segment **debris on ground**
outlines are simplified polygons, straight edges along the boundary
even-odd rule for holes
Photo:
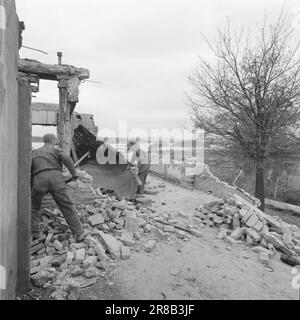
[[[193,237],[202,238],[201,228],[212,227],[219,229],[217,239],[226,241],[230,246],[234,246],[243,244],[251,247],[258,256],[258,261],[266,267],[271,268],[270,263],[278,250],[282,254],[281,261],[293,265],[299,264],[300,256],[300,230],[295,226],[286,224],[281,220],[266,214],[253,205],[237,195],[205,204],[188,214],[180,212],[169,212],[162,207],[158,209],[153,206],[153,201],[144,197],[138,197],[135,201],[118,200],[114,195],[92,187],[92,179],[83,171],[79,190],[85,190],[84,198],[88,200],[77,204],[78,213],[85,228],[90,232],[83,243],[76,243],[61,213],[58,209],[51,210],[45,207],[42,224],[42,234],[40,238],[32,242],[31,253],[31,281],[38,288],[48,289],[52,291],[51,298],[57,300],[79,300],[82,290],[97,283],[100,278],[108,284],[112,283],[107,270],[114,267],[116,262],[130,259],[133,254],[142,250],[147,254],[159,254],[160,242],[169,241],[180,247],[180,243],[187,241]],[[174,277],[181,272],[175,266],[170,272]],[[157,187],[162,189],[164,184]]]
[[[81,171],[78,191],[84,190],[84,200],[80,203],[76,203],[81,222],[90,233],[82,243],[76,243],[70,232],[61,212],[56,207],[53,211],[45,207],[41,225],[42,233],[39,239],[32,241],[31,248],[31,282],[38,288],[51,289],[53,292],[51,298],[57,300],[75,300],[80,298],[79,291],[96,283],[100,276],[109,282],[109,277],[106,277],[105,272],[116,260],[128,260],[133,252],[138,251],[138,246],[150,253],[157,249],[157,242],[168,240],[173,228],[160,229],[150,223],[154,210],[150,208],[152,204],[151,200],[140,197],[134,202],[119,200],[113,195],[92,187],[92,177]]]
[[[275,255],[277,251],[283,254],[281,260],[286,263],[295,264],[300,261],[298,255],[300,254],[299,241],[300,232],[298,227],[294,225],[290,225],[284,222],[280,219],[269,215],[261,211],[254,205],[246,201],[238,195],[234,195],[226,199],[209,203],[197,209],[194,215],[202,225],[206,225],[212,227],[216,227],[220,230],[217,239],[226,241],[232,245],[243,243],[247,243],[247,245],[253,246],[253,251],[257,253],[259,257],[259,261],[263,264],[268,265],[271,258]]]

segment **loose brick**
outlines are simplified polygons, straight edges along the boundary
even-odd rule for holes
[[[237,228],[231,233],[231,237],[236,240],[238,240],[244,235],[245,231],[245,229],[243,228],[237,227],[239,228]]]
[[[252,237],[248,234],[246,234],[246,241],[249,245],[253,245],[254,241]]]
[[[96,245],[94,249],[97,255],[99,260],[102,262],[107,260],[108,258],[105,252],[105,249],[101,246],[103,245],[97,244],[99,245]]]
[[[264,235],[265,240],[273,244],[275,248],[283,252],[288,255],[292,255],[294,254],[293,251],[286,247],[282,241],[276,238],[273,234],[269,233],[268,233]]]
[[[129,259],[131,255],[130,248],[125,246],[124,245],[121,249],[121,256],[122,260],[127,260]]]
[[[51,261],[53,257],[51,256],[47,256],[39,260],[40,267],[45,267],[49,266]]]
[[[300,231],[295,232],[293,234],[293,238],[299,241],[300,241]]]
[[[240,223],[239,214],[235,214],[233,217],[233,222],[232,220],[233,225],[233,229],[239,228],[240,227]]]
[[[218,225],[223,224],[224,220],[223,222],[223,218],[216,216],[215,216],[213,220],[215,224],[216,224]]]
[[[230,236],[225,236],[225,240],[227,241],[232,245],[240,244],[242,242],[240,240],[236,240]]]
[[[139,228],[139,219],[132,217],[126,217],[125,222],[125,228],[129,231],[135,233],[133,232],[138,232]]]
[[[113,222],[109,222],[108,225],[109,229],[112,230],[116,228],[117,224]]]
[[[242,222],[244,223],[248,222],[247,221],[253,214],[250,210],[249,212],[245,214],[242,218]]]
[[[95,256],[90,256],[86,258],[83,262],[83,266],[86,267],[95,266],[96,262],[97,264],[98,258]]]
[[[221,230],[218,235],[217,238],[220,240],[224,239],[229,233],[231,231],[227,229],[223,229],[225,230]]]
[[[76,262],[78,263],[82,263],[85,259],[86,254],[86,250],[83,248],[76,251]]]
[[[56,251],[55,248],[51,247],[48,246],[46,249],[46,253],[49,255],[54,255]]]
[[[103,217],[102,214],[98,214],[94,215],[90,217],[89,216],[89,221],[92,226],[101,225],[99,224],[104,224],[105,222]]]
[[[83,243],[72,243],[70,247],[72,248],[70,249],[76,250],[84,248],[86,248],[86,244],[82,242]]]
[[[89,268],[85,270],[84,275],[87,279],[90,279],[98,276],[98,269],[95,267],[92,266],[90,267]]]
[[[58,251],[64,250],[63,249],[63,244],[57,240],[56,239],[53,243],[53,247]]]
[[[44,249],[39,250],[37,253],[38,256],[44,256],[46,253],[46,248],[42,248]]]
[[[259,254],[261,253],[265,253],[269,255],[270,253],[271,252],[267,249],[261,246],[256,246],[252,248],[252,251]]]
[[[114,211],[110,209],[106,209],[106,213],[109,218],[109,219],[114,220],[119,218],[120,216],[120,211],[117,210],[117,209]]]
[[[52,240],[54,236],[55,235],[51,233],[49,234],[48,235],[45,241],[45,245],[47,246]]]
[[[262,264],[268,265],[269,263],[269,257],[268,253],[262,252],[260,252],[259,255],[259,259]]]
[[[263,222],[259,221],[257,221],[253,226],[252,228],[256,231],[259,232],[261,232],[264,226]]]
[[[100,238],[101,242],[111,255],[113,259],[117,259],[120,258],[120,248],[122,247],[122,243],[115,238],[111,235],[105,234],[101,231],[98,231]]]
[[[250,210],[250,209],[246,207],[242,207],[239,211],[239,216],[242,218],[248,214]]]
[[[256,231],[250,228],[247,228],[246,231],[247,234],[256,242],[260,241],[261,237]]]
[[[34,254],[43,249],[45,246],[43,243],[41,243],[31,248],[30,253],[33,254]]]
[[[297,238],[292,238],[294,239],[292,240],[294,244],[294,245],[299,246],[300,246],[300,240],[295,239]]]
[[[236,206],[226,205],[225,204],[224,209],[226,214],[232,216],[233,216],[237,213],[239,213],[239,209]]]
[[[79,299],[81,294],[80,286],[81,285],[74,281],[73,281],[69,284],[68,289],[68,300],[73,301],[75,301]]]
[[[296,254],[300,255],[300,246],[294,246],[294,250],[296,253]]]
[[[247,220],[246,225],[250,228],[252,228],[259,220],[258,216],[254,214]]]
[[[145,244],[145,251],[149,253],[153,251],[154,249],[155,251],[156,245],[156,241],[151,240],[149,241]]]
[[[127,232],[125,233],[123,233],[121,238],[120,241],[126,246],[134,246],[135,244],[135,240],[133,238],[133,233]]]
[[[75,257],[75,256],[74,252],[68,252],[67,255],[66,260],[65,262],[69,265],[71,265],[72,264]]]
[[[282,237],[282,239],[283,243],[288,247],[286,248],[293,249],[294,246],[292,240],[293,239],[291,235],[285,234]]]

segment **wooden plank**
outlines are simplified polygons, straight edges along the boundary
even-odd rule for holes
[[[71,152],[72,134],[73,130],[72,129],[72,120],[71,111],[75,109],[75,104],[68,101],[67,83],[65,79],[61,79],[58,85],[59,89],[59,105],[58,128],[58,135],[60,146],[69,156]]]
[[[88,152],[84,155],[80,158],[80,159],[75,162],[75,167],[78,167],[83,160],[87,158],[90,154],[90,152]]]
[[[77,76],[81,80],[85,80],[90,77],[89,70],[82,68],[77,68],[73,66],[69,65],[51,65],[42,63],[38,61],[27,59],[19,59],[18,64],[19,71],[27,74],[36,75],[40,78],[46,80],[50,80],[57,81],[59,78],[59,76]]]
[[[17,292],[19,296],[27,292],[30,288],[30,215],[31,208],[30,189],[30,178],[31,156],[31,86],[27,78],[19,78],[19,89],[18,93],[19,101],[19,151],[18,174],[18,267]]]
[[[17,194],[18,172],[18,100],[17,93],[18,92],[17,77],[17,64],[19,41],[19,24],[16,13],[15,1],[11,0],[0,0],[0,4],[2,7],[2,19],[6,20],[6,25],[0,25],[0,147],[0,246],[0,300],[13,300],[16,296],[17,266]]]
[[[72,109],[73,111],[75,109],[75,105],[72,103],[71,102],[67,101],[66,105],[65,114],[65,122],[64,127],[65,125],[64,140],[64,150],[69,156],[71,152],[71,147],[73,134],[72,121]]]
[[[299,216],[300,216],[300,207],[295,205],[293,205],[286,203],[281,202],[269,199],[265,199],[265,203],[267,207],[276,209],[277,210],[285,211],[289,211]]]
[[[65,124],[65,113],[67,102],[67,96],[66,83],[63,87],[64,81],[61,80],[58,85],[59,89],[59,106],[58,125],[58,135],[59,143],[61,148],[64,149],[64,142]]]

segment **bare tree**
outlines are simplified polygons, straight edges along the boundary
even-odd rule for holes
[[[300,98],[300,61],[298,55],[299,43],[291,45],[293,32],[288,23],[288,15],[283,12],[276,22],[267,26],[266,18],[255,37],[250,40],[250,35],[242,31],[238,34],[232,33],[229,22],[225,29],[218,31],[217,41],[213,44],[207,41],[216,61],[212,64],[201,58],[194,72],[188,79],[192,90],[188,95],[189,103],[192,108],[192,117],[196,127],[204,129],[208,134],[212,134],[231,157],[244,158],[253,162],[256,172],[255,196],[261,201],[261,207],[263,211],[265,206],[264,177],[264,168],[265,160],[271,157],[283,157],[288,154],[293,154],[297,140],[293,129],[300,118],[299,104]]]

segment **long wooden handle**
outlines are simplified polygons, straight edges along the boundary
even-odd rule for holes
[[[135,171],[134,169],[130,168],[130,170],[132,173],[135,179],[139,186],[142,186],[143,185],[139,177],[138,176],[138,175]]]
[[[75,167],[77,167],[86,157],[90,155],[90,152],[87,152],[86,154],[75,163]]]

